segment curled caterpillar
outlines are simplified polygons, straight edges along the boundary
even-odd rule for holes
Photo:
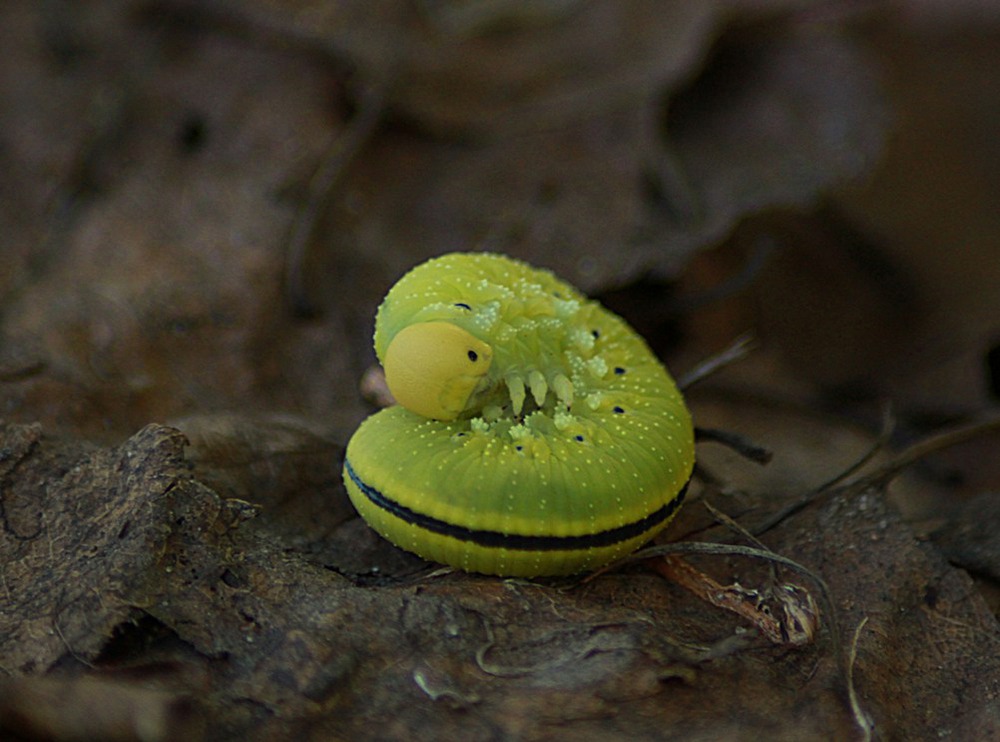
[[[664,528],[682,502],[694,464],[692,419],[674,382],[640,336],[621,319],[550,273],[500,255],[452,253],[427,261],[403,276],[388,293],[377,313],[374,344],[397,404],[364,420],[347,445],[343,476],[351,501],[368,524],[394,544],[428,559],[469,571],[508,576],[571,574],[591,570],[630,553]]]

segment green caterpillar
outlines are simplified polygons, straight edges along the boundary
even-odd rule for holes
[[[374,344],[389,387],[399,404],[365,419],[347,445],[343,476],[350,498],[363,518],[387,540],[422,557],[469,571],[508,576],[571,574],[591,570],[628,554],[664,528],[682,502],[694,464],[692,421],[677,387],[645,342],[621,319],[548,272],[500,255],[454,253],[432,259],[412,269],[389,291],[377,313]]]

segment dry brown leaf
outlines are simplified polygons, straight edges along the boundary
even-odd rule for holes
[[[833,183],[865,171],[879,151],[886,114],[868,61],[847,39],[819,31],[801,30],[792,33],[726,41],[712,58],[711,68],[672,101],[677,84],[628,108],[605,110],[600,104],[554,129],[477,144],[427,141],[403,134],[382,136],[347,175],[327,230],[336,265],[353,264],[362,256],[367,270],[381,270],[386,284],[416,262],[438,252],[482,248],[508,253],[552,268],[587,291],[619,285],[649,273],[671,277],[692,253],[725,237],[740,218],[772,206],[809,203]],[[385,266],[371,266],[372,255],[379,255]],[[668,102],[664,132],[662,106]]]
[[[739,651],[721,649],[740,623],[641,570],[611,572],[578,587],[461,575],[418,579],[406,571],[381,574],[380,582],[341,576],[342,565],[310,550],[290,527],[297,522],[308,533],[319,512],[283,511],[283,487],[295,491],[297,478],[264,477],[274,492],[253,509],[242,500],[222,499],[196,479],[198,469],[242,495],[240,480],[217,474],[263,450],[310,457],[317,449],[311,435],[289,434],[291,421],[256,433],[247,452],[247,422],[229,417],[198,422],[203,442],[194,478],[183,455],[184,438],[172,429],[151,426],[117,449],[100,450],[53,441],[36,428],[6,427],[4,445],[11,452],[3,478],[5,586],[17,603],[8,601],[0,653],[9,672],[39,671],[73,657],[110,669],[122,661],[122,643],[129,636],[128,665],[139,668],[166,661],[205,668],[211,691],[199,694],[211,737],[246,734],[246,724],[261,723],[260,736],[363,734],[375,718],[389,719],[386,735],[432,740],[472,725],[472,735],[539,737],[556,728],[580,734],[655,739],[667,727],[682,735],[728,736],[737,725],[789,739],[830,734],[850,737],[854,729],[827,629],[811,646],[792,651],[756,643]],[[982,643],[1000,641],[997,625],[967,578],[917,541],[876,490],[864,490],[849,497],[816,503],[765,534],[768,546],[818,569],[831,588],[842,634],[867,617],[854,674],[863,706],[888,736],[911,737],[948,726],[967,735],[990,727],[989,694],[997,692],[996,654],[981,652]],[[772,487],[747,489],[741,500],[740,520],[751,522],[800,485],[779,478]],[[767,569],[729,558],[705,560],[705,568],[747,586],[767,581]],[[866,443],[826,424],[782,412],[790,440],[806,427],[843,436],[848,452]],[[684,509],[672,536],[708,525],[695,501]],[[172,648],[135,642],[144,633],[159,637],[165,629],[185,643]],[[353,543],[359,531],[333,528],[326,539]],[[370,555],[379,566],[395,548],[382,541]],[[921,717],[908,713],[903,697],[920,699]],[[944,690],[957,684],[974,689],[959,699]],[[797,460],[795,445],[775,445],[776,452]],[[260,705],[247,717],[245,701]],[[337,519],[333,501],[325,518]]]
[[[998,623],[968,577],[912,532],[891,503],[926,516],[941,492],[900,479],[889,494],[870,488],[815,501],[762,535],[766,546],[815,570],[831,586],[835,615],[823,615],[816,643],[792,650],[755,639],[745,624],[634,565],[576,584],[500,580],[435,569],[385,542],[352,515],[339,475],[341,446],[365,410],[356,386],[370,359],[372,310],[391,279],[429,252],[489,245],[550,265],[588,289],[623,283],[651,270],[670,277],[695,250],[718,242],[746,214],[776,205],[811,205],[828,186],[865,168],[882,140],[883,106],[869,59],[851,28],[799,1],[520,3],[254,1],[39,3],[14,0],[1,8],[0,217],[6,268],[0,276],[0,625],[0,670],[5,673],[0,735],[29,732],[11,715],[31,697],[42,734],[86,732],[59,703],[98,696],[127,738],[141,703],[166,715],[178,699],[212,739],[446,738],[601,739],[854,737],[858,732],[829,628],[858,637],[854,679],[860,706],[885,738],[996,736]],[[744,432],[776,452],[764,471],[706,444],[698,456],[727,492],[702,494],[746,526],[761,522],[848,465],[869,447],[871,437],[814,410],[748,403],[746,365],[739,395],[691,394],[699,424]],[[407,79],[410,87],[384,91],[390,115],[337,180],[305,272],[325,314],[309,323],[293,318],[283,298],[284,242],[317,164],[343,133],[348,66],[363,88]],[[835,317],[817,325],[842,346],[828,359],[808,341],[806,311],[787,336],[805,351],[796,371],[769,348],[750,362],[788,397],[816,402],[818,382],[851,376],[867,350],[909,337],[890,321],[838,332]],[[787,263],[776,306],[790,313],[789,289],[840,292],[839,315],[888,307],[877,285],[819,241]],[[913,177],[917,199],[838,209],[862,224],[903,224],[945,184],[989,184],[949,166],[956,180]],[[721,584],[765,585],[769,567],[730,556],[691,558]],[[734,540],[693,498],[666,538]],[[988,563],[989,540],[955,529],[939,533],[951,557],[977,569]],[[968,281],[941,293],[940,318],[982,306]],[[734,332],[703,333],[687,321],[687,347],[724,346]],[[660,305],[631,284],[622,290],[661,329]],[[518,104],[507,118],[496,113],[499,80]],[[996,446],[984,441],[969,467],[983,472]],[[620,35],[597,33],[610,16],[623,19]],[[987,245],[992,215],[969,227]],[[968,120],[991,121],[970,99]],[[968,337],[985,338],[984,313]]]

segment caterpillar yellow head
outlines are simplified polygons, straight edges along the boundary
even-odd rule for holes
[[[411,324],[398,332],[387,348],[383,363],[387,384],[396,401],[408,410],[425,417],[440,420],[453,420],[465,410],[470,399],[485,383],[493,357],[492,347],[453,323],[441,321]]]

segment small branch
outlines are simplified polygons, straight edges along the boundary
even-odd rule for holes
[[[707,500],[703,499],[701,503],[713,516],[717,521],[725,526],[730,530],[753,544],[756,548],[770,552],[771,550],[751,533],[725,513],[711,505]]]
[[[860,635],[869,620],[866,616],[858,625],[854,631],[849,652],[847,671],[847,687],[850,706],[856,723],[861,730],[863,742],[870,742],[874,728],[874,723],[868,714],[864,711],[858,698],[854,682],[854,672],[857,656],[857,647]]]
[[[876,455],[887,447],[895,428],[895,419],[892,414],[890,405],[886,404],[883,408],[882,423],[879,435],[866,452],[847,468],[813,490],[791,501],[759,523],[754,526],[753,533],[758,536],[774,527],[801,510],[824,494],[833,491],[836,486],[852,476],[873,460]]]
[[[839,489],[842,490],[860,485],[867,486],[878,484],[886,484],[901,472],[922,458],[979,437],[1000,432],[1000,412],[993,411],[979,419],[930,436],[905,449],[891,460],[871,474],[847,483]]]
[[[305,286],[305,258],[321,215],[326,208],[333,192],[348,167],[371,139],[384,114],[389,82],[376,87],[365,88],[361,98],[359,111],[349,123],[346,131],[337,136],[325,154],[321,163],[309,184],[307,201],[294,218],[286,246],[286,296],[291,307],[298,316],[310,316],[316,313]]]
[[[818,487],[816,492],[823,492],[831,489],[862,469],[866,465],[881,451],[886,449],[896,428],[896,421],[892,411],[891,404],[887,402],[882,407],[882,420],[879,434],[867,452],[863,455],[853,464],[843,471]]]
[[[678,378],[678,387],[683,391],[687,391],[689,387],[702,381],[722,369],[743,359],[758,346],[752,335],[748,333],[740,336],[729,346],[721,352],[706,359]]]
[[[743,457],[758,464],[764,465],[770,462],[773,456],[773,452],[752,442],[744,436],[734,432],[710,428],[695,427],[695,442],[714,442],[726,446]]]

